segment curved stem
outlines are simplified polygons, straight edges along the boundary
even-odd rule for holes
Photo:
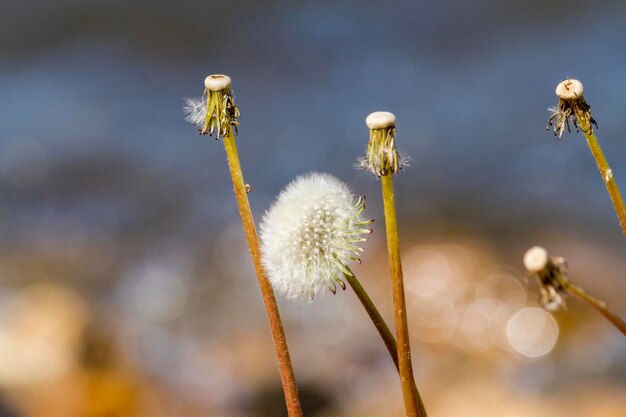
[[[384,319],[367,293],[351,270],[348,269],[352,275],[344,274],[345,279],[351,287],[365,309],[381,337],[397,369],[399,369],[397,346],[396,340]]]
[[[626,336],[626,323],[618,316],[608,309],[606,303],[592,296],[581,288],[570,282],[569,281],[565,288],[571,293],[597,310],[623,334]]]
[[[411,359],[408,323],[406,311],[406,305],[399,245],[393,183],[393,178],[390,173],[381,177],[381,178],[389,262],[392,283],[396,330],[398,358],[400,378],[407,417],[423,417],[417,398]]]
[[[355,293],[362,304],[373,323],[382,339],[394,363],[397,370],[399,371],[399,367],[397,347],[396,341],[392,333],[384,319],[367,293],[351,270],[347,270],[352,274],[343,274],[346,280],[352,288]],[[422,416],[426,417],[426,412],[420,395],[415,384],[413,384],[413,389],[415,393]]]
[[[587,142],[604,182],[620,223],[623,234],[626,236],[626,208],[619,189],[606,159],[595,134],[592,130],[588,121],[581,117],[577,117],[578,122]]]
[[[280,375],[289,417],[303,417],[297,387],[288,349],[285,335],[277,305],[273,290],[261,261],[261,255],[260,246],[254,221],[248,200],[246,188],[239,159],[234,134],[231,126],[228,134],[223,139],[235,193],[243,226],[265,307],[275,348]]]

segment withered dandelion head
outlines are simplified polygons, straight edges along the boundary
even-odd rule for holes
[[[545,309],[551,311],[556,311],[566,308],[564,297],[569,282],[567,278],[568,271],[565,259],[561,257],[549,257],[546,249],[540,246],[534,246],[527,250],[523,258],[524,266],[530,274],[535,276],[540,287],[541,295],[540,300]]]
[[[546,131],[553,127],[555,136],[560,138],[566,128],[571,133],[570,121],[578,132],[579,127],[586,132],[591,133],[593,129],[592,124],[597,128],[597,123],[593,118],[590,111],[590,107],[586,102],[584,98],[584,85],[578,80],[568,78],[557,85],[555,92],[559,99],[558,106],[547,109],[552,113],[546,126]]]
[[[366,124],[370,130],[370,135],[366,153],[360,162],[360,166],[375,175],[380,177],[389,174],[396,174],[403,166],[403,161],[396,149],[395,141],[396,119],[395,115],[389,112],[379,111],[366,116]]]
[[[215,132],[215,138],[218,139],[229,134],[231,127],[237,131],[239,111],[235,104],[231,87],[232,83],[230,76],[220,74],[208,75],[204,82],[205,89],[202,97],[194,98],[186,98],[184,109],[187,121],[196,126],[200,126],[199,131],[202,134],[208,134],[212,136]]]
[[[311,173],[297,178],[282,191],[261,222],[261,233],[263,262],[273,287],[290,299],[313,298],[325,288],[335,293],[337,285],[345,290],[345,285],[341,278],[345,274],[352,275],[347,265],[351,261],[359,261],[362,249],[359,244],[368,239],[363,236],[371,233],[371,229],[366,227],[373,222],[362,217],[365,206],[364,198],[356,198],[345,183],[328,174]]]

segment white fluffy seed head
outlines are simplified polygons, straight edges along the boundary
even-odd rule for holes
[[[529,272],[538,272],[542,270],[547,266],[549,259],[546,249],[540,246],[534,246],[527,250],[525,254],[523,259],[524,265]]]
[[[344,286],[341,280],[350,260],[357,260],[362,249],[357,246],[359,242],[365,240],[361,235],[372,232],[364,226],[372,222],[362,220],[361,214],[364,208],[364,200],[355,198],[348,186],[333,176],[326,174],[311,173],[297,178],[282,191],[261,222],[261,233],[263,262],[273,287],[288,298],[293,299],[315,298],[325,287],[334,292],[337,285]]]
[[[220,74],[214,74],[206,77],[204,83],[205,86],[208,90],[218,92],[216,91],[221,91],[225,89],[230,88],[232,81],[230,77],[226,75]]]
[[[391,127],[395,126],[396,122],[396,118],[394,114],[389,112],[383,111],[379,111],[369,114],[366,118],[366,125],[371,129],[382,129]]]
[[[582,83],[578,80],[574,79],[568,79],[563,81],[558,84],[555,90],[555,94],[561,99],[566,100],[570,100],[577,99],[583,96],[584,91],[584,87]]]

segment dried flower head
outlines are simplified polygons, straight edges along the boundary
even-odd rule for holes
[[[215,135],[216,140],[229,134],[229,130],[233,125],[236,133],[238,124],[237,120],[240,114],[238,109],[235,104],[231,87],[232,81],[227,75],[216,74],[210,75],[205,79],[205,89],[202,97],[185,99],[184,111],[186,115],[185,119],[190,123],[196,126],[201,126],[198,131],[203,134]]]
[[[345,285],[341,278],[345,274],[352,275],[347,265],[349,261],[359,261],[362,250],[358,245],[368,239],[362,236],[372,233],[371,229],[365,227],[373,222],[362,218],[362,214],[365,208],[365,198],[356,198],[345,183],[328,174],[311,173],[297,178],[284,189],[264,217],[261,224],[261,233],[263,262],[273,287],[290,299],[307,298],[312,299],[325,288],[335,293],[337,284],[344,290]]]
[[[396,116],[389,112],[380,111],[369,114],[366,119],[366,123],[370,130],[370,136],[365,157],[360,161],[360,166],[375,175],[380,177],[389,174],[396,174],[403,166],[403,162],[401,157],[396,150],[395,141],[395,130]]]
[[[570,120],[578,132],[579,124],[583,131],[591,133],[593,124],[597,129],[597,124],[591,115],[590,107],[586,102],[583,95],[584,91],[584,85],[578,80],[568,78],[557,85],[555,92],[559,99],[558,106],[547,109],[552,113],[546,126],[547,131],[553,126],[555,136],[561,137],[565,127],[571,133]]]
[[[545,248],[538,246],[534,246],[527,250],[524,256],[524,264],[529,273],[535,276],[540,286],[541,295],[540,300],[545,309],[552,311],[557,311],[566,307],[564,296],[569,283],[567,276],[568,273],[565,259],[561,257],[549,257]]]

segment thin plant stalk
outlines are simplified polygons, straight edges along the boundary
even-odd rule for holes
[[[244,181],[232,126],[223,139],[237,202],[243,226],[265,307],[275,348],[280,375],[289,417],[303,417],[296,383],[288,349],[285,335],[277,305],[273,290],[261,261],[261,254],[259,241],[248,199],[246,185]]]
[[[626,208],[619,189],[616,182],[611,169],[609,166],[595,134],[591,128],[589,122],[581,117],[577,116],[578,122],[587,142],[604,182],[620,223],[623,234],[626,236]]]
[[[609,309],[606,303],[592,296],[581,288],[570,282],[568,282],[565,288],[571,293],[594,308],[601,314],[623,334],[626,336],[626,323],[618,316]]]
[[[397,344],[393,335],[387,324],[368,294],[354,274],[350,270],[351,274],[344,274],[344,277],[355,293],[372,321],[385,345],[392,359],[397,370],[399,371],[399,366]],[[422,416],[426,417],[427,414],[415,383],[413,383],[413,388],[420,410]]]
[[[560,138],[566,128],[570,132],[570,122],[573,122],[576,129],[580,128],[586,139],[591,152],[602,177],[617,214],[623,234],[626,236],[626,208],[610,168],[594,133],[592,126],[597,128],[597,124],[591,113],[591,107],[584,98],[584,84],[579,80],[567,78],[559,83],[554,92],[559,99],[558,106],[550,109],[552,113],[548,121],[547,129],[554,125],[554,134]]]
[[[397,346],[397,362],[405,407],[407,417],[425,417],[426,413],[416,388],[412,367],[406,306],[398,236],[393,184],[393,177],[403,166],[402,159],[396,150],[395,141],[395,132],[396,116],[392,113],[384,111],[379,111],[369,114],[364,121],[370,130],[369,140],[365,156],[361,161],[361,166],[376,176],[381,178],[388,253],[393,293]]]
[[[396,330],[398,359],[400,379],[407,417],[425,416],[420,409],[413,373],[410,348],[409,333],[400,253],[394,195],[393,178],[392,173],[381,176],[382,189],[389,261],[392,283]]]
[[[396,340],[384,319],[371,299],[354,274],[350,275],[344,273],[344,277],[353,290],[359,300],[365,309],[381,337],[397,369],[399,369],[397,346]]]

